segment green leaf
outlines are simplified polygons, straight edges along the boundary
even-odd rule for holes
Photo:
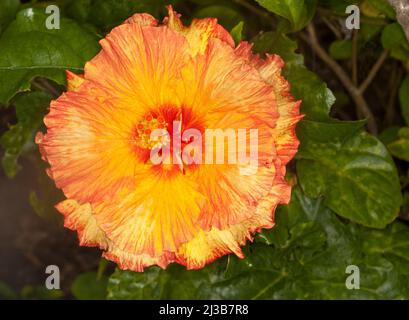
[[[382,33],[381,40],[383,47],[387,49],[391,50],[391,56],[399,60],[405,61],[409,60],[409,43],[401,26],[397,23],[392,23],[385,27]]]
[[[397,140],[399,136],[399,132],[400,128],[399,126],[390,126],[384,130],[378,135],[378,139],[386,146],[393,142]]]
[[[317,2],[316,0],[256,0],[259,4],[268,10],[288,20],[292,27],[292,31],[296,31],[300,30],[306,26],[311,20],[315,13]]]
[[[216,262],[198,271],[186,271],[181,266],[171,265],[166,271],[155,267],[149,268],[143,273],[117,270],[110,279],[108,290],[110,299],[284,299],[395,299],[409,297],[408,271],[401,272],[406,268],[409,257],[409,244],[406,240],[409,236],[409,227],[397,222],[381,231],[364,228],[353,223],[345,224],[329,209],[325,207],[323,199],[312,199],[304,195],[299,188],[294,188],[290,205],[280,207],[277,213],[277,226],[264,232],[256,238],[256,243],[244,248],[246,259],[229,256],[226,271],[223,264]],[[346,267],[350,265],[357,265],[360,269],[360,290],[347,290],[345,283],[347,276]]]
[[[389,18],[391,19],[395,19],[396,21],[396,15],[395,11],[391,5],[386,1],[388,0],[365,0],[364,3],[365,3],[374,9],[374,11],[378,13],[378,15],[384,15]]]
[[[399,97],[402,115],[407,125],[409,125],[409,74],[408,74],[403,81],[400,87],[399,93]]]
[[[236,44],[237,44],[242,40],[243,34],[242,36],[244,23],[245,22],[241,21],[234,27],[233,28],[230,32]]]
[[[122,0],[71,0],[66,9],[67,15],[77,20],[90,23],[96,26],[105,32],[108,31],[122,22],[135,13],[148,13],[158,18],[160,14],[164,14],[166,10],[165,6],[169,4],[175,5],[181,0]]]
[[[0,102],[8,102],[17,92],[29,90],[29,81],[37,76],[45,77],[53,80],[60,84],[65,84],[65,70],[70,69],[76,71],[81,71],[85,62],[93,57],[99,51],[98,39],[95,35],[82,28],[75,22],[65,18],[61,18],[60,29],[47,29],[45,23],[47,16],[43,10],[28,8],[18,13],[16,20],[12,22],[0,38]]]
[[[17,295],[15,291],[8,285],[5,283],[0,281],[0,300],[10,300],[17,299]]]
[[[20,0],[2,0],[0,3],[0,35],[10,22],[14,19],[20,5]]]
[[[51,99],[49,95],[43,92],[30,92],[30,93],[19,95],[14,100],[14,104],[16,108],[18,123],[10,127],[10,128],[0,139],[0,144],[5,150],[5,151],[2,161],[3,168],[8,177],[14,177],[18,172],[21,169],[17,162],[18,158],[23,151],[33,146],[34,142],[34,136],[41,125],[43,117],[45,114]]]
[[[409,161],[409,129],[408,127],[404,127],[399,130],[398,136],[399,136],[397,140],[392,142],[388,144],[388,148],[392,155],[396,157],[397,158],[407,161]]]
[[[382,31],[383,27],[382,25],[377,25],[361,22],[361,27],[359,31],[359,37],[358,37],[360,48],[358,49],[366,49],[365,46],[369,41],[374,40],[377,35]],[[368,49],[373,49],[373,47],[368,47]]]
[[[218,281],[223,280],[223,271],[225,268],[225,259],[221,259],[199,270],[188,271],[184,268],[178,265],[170,265],[165,271],[157,267],[151,267],[147,269],[142,273],[138,273],[127,271],[116,270],[109,280],[108,291],[108,299],[140,300],[141,299],[195,299],[205,292],[209,292],[207,288]]]
[[[295,53],[298,47],[297,42],[291,40],[288,36],[281,33],[275,32],[265,32],[258,36],[253,39],[254,46],[253,48],[255,52],[263,54],[268,53],[275,53],[281,56],[284,60],[286,64],[286,68],[293,67],[302,67],[304,63],[304,59],[302,55]]]
[[[107,292],[107,287],[108,279],[106,276],[102,276],[98,280],[96,272],[87,272],[79,275],[74,281],[71,288],[72,293],[76,299],[83,300],[105,300]]]
[[[350,40],[334,40],[336,41],[332,42],[329,48],[329,52],[331,56],[335,59],[340,60],[345,60],[351,58],[352,54],[352,41]]]
[[[43,285],[34,286],[30,285],[26,285],[28,286],[23,287],[20,294],[22,299],[27,300],[27,299],[36,300],[53,300],[62,298],[64,295],[63,291],[55,289],[48,289]]]
[[[361,227],[353,223],[345,224],[330,210],[324,206],[324,202],[321,198],[311,199],[301,192],[299,188],[294,188],[292,199],[288,206],[281,207],[277,213],[277,227],[263,232],[258,241],[266,243],[265,239],[281,252],[280,259],[285,258],[287,252],[293,252],[294,259],[287,262],[287,268],[294,267],[281,285],[277,284],[274,288],[269,288],[271,295],[277,295],[277,289],[289,283],[290,293],[286,293],[282,296],[271,296],[275,298],[351,299],[396,299],[408,296],[408,276],[402,275],[401,270],[406,264],[409,257],[407,250],[409,244],[405,239],[409,234],[409,228],[403,224],[396,222],[381,231]],[[360,290],[347,290],[345,286],[346,275],[345,270],[348,265],[357,265],[360,269]],[[301,235],[301,239],[316,239],[315,242],[310,240],[311,245],[300,248],[299,234],[300,226],[309,226]],[[286,235],[285,240],[278,244],[275,240],[278,233]],[[300,259],[307,251],[314,252],[310,256],[312,260]],[[290,290],[297,291],[293,294]],[[323,243],[317,239],[323,239]],[[402,256],[401,260],[396,258]]]
[[[315,74],[307,69],[304,65],[303,56],[294,52],[298,48],[297,43],[282,33],[267,32],[253,39],[254,45],[254,50],[259,53],[275,53],[281,56],[285,62],[285,66],[283,73],[285,77],[291,85],[291,91],[295,98],[302,100],[301,109],[301,113],[305,114],[306,119],[325,121],[329,121],[329,112],[335,101],[335,97],[324,82]]]
[[[302,121],[298,127],[298,136],[301,142],[298,155],[297,174],[301,186],[308,196],[315,197],[324,196],[326,205],[340,215],[353,221],[369,227],[383,228],[397,217],[402,200],[399,179],[395,165],[384,145],[374,137],[360,130],[364,122],[355,122],[324,123],[309,121]]]

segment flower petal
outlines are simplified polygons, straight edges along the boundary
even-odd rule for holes
[[[66,72],[67,80],[67,90],[70,91],[75,91],[85,82],[84,77],[83,75],[78,75],[67,70]]]
[[[56,206],[57,210],[61,212],[64,216],[64,226],[72,230],[77,230],[80,244],[84,246],[98,246],[102,249],[107,249],[109,245],[109,241],[103,231],[99,228],[95,219],[92,214],[92,209],[90,204],[79,205],[76,200],[69,199],[60,203]]]
[[[234,47],[235,43],[229,32],[220,25],[218,24],[217,19],[213,18],[197,19],[193,19],[191,24],[189,27],[185,27],[180,19],[180,15],[173,10],[172,6],[168,6],[168,13],[169,17],[164,19],[164,23],[174,30],[184,35],[189,43],[191,49],[191,53],[193,56],[199,53],[203,54],[210,39],[215,38],[219,39],[228,44],[229,46]]]

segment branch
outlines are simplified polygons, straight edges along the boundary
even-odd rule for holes
[[[366,90],[372,81],[387,58],[389,54],[389,50],[384,50],[383,52],[376,62],[372,67],[367,77],[364,81],[360,86],[358,90],[362,95]]]
[[[342,38],[342,34],[340,30],[339,31],[335,25],[334,27],[334,25],[329,19],[324,16],[321,17],[322,20],[334,34],[338,40]]]
[[[303,39],[312,45],[312,47],[317,54],[328,66],[335,74],[339,79],[354,101],[356,106],[358,110],[367,120],[368,125],[368,129],[372,134],[377,134],[377,127],[376,123],[375,118],[368,105],[361,93],[354,85],[352,81],[341,66],[333,59],[329,56],[327,52],[323,49],[319,43],[315,30],[313,23],[310,23],[307,28],[309,34],[309,38],[302,34],[300,34]]]
[[[358,30],[354,29],[353,33],[352,44],[352,79],[354,86],[357,86],[358,82]]]
[[[48,82],[47,80],[39,78],[35,78],[37,79],[32,80],[31,84],[42,91],[48,92],[53,96],[51,97],[55,98],[61,95],[61,92]]]

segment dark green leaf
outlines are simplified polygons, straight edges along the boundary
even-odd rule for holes
[[[97,279],[97,272],[86,272],[88,273],[83,273],[78,276],[77,277],[72,285],[71,289],[72,293],[76,299],[83,300],[105,300],[107,292],[107,286],[108,278],[104,276],[100,277],[100,279]]]
[[[364,4],[369,6],[373,8],[374,11],[378,13],[378,15],[383,15],[391,19],[396,19],[396,14],[394,10],[387,0],[364,0]]]
[[[268,10],[286,19],[290,22],[292,27],[292,31],[297,31],[305,27],[309,23],[313,16],[314,16],[317,2],[316,0],[256,0],[259,4]]]
[[[409,60],[409,43],[401,26],[397,23],[392,23],[384,28],[381,39],[383,47],[387,49],[391,50],[391,56],[395,58],[400,60],[405,61]]]
[[[351,58],[352,54],[352,41],[350,40],[337,40],[333,42],[332,42],[330,46],[329,51],[330,55],[335,59],[339,60],[343,60]]]
[[[230,32],[236,44],[237,44],[242,40],[243,34],[242,36],[243,30],[243,25],[244,25],[243,21],[240,21]]]
[[[383,144],[387,146],[392,142],[396,141],[397,140],[399,136],[399,132],[400,128],[399,126],[392,126],[387,128],[379,134],[378,138]]]
[[[81,71],[85,62],[94,56],[98,51],[99,47],[96,36],[82,28],[75,22],[65,18],[61,18],[60,29],[47,29],[45,23],[47,16],[43,10],[28,8],[18,13],[16,20],[12,22],[0,38],[0,102],[6,102],[18,92],[29,89],[29,81],[36,76],[42,76],[53,80],[60,84],[65,84],[65,70],[70,69],[76,71]]]
[[[8,300],[17,299],[17,295],[16,293],[10,286],[3,282],[0,282],[0,300]]]
[[[20,294],[22,299],[27,300],[27,299],[38,300],[50,300],[59,299],[63,297],[64,295],[63,291],[55,289],[50,289],[52,290],[47,289],[45,286],[41,285],[36,286],[28,285],[24,287],[23,288]]]
[[[110,277],[108,289],[108,299],[193,299],[200,296],[204,292],[208,292],[208,288],[214,283],[223,279],[224,261],[222,259],[200,270],[194,271],[188,271],[184,268],[178,265],[170,265],[166,270],[162,270],[158,267],[153,267],[149,268],[142,273],[138,273],[118,270]]]
[[[0,1],[0,34],[1,34],[10,22],[14,19],[20,5],[20,0],[4,0]]]
[[[384,145],[374,137],[360,130],[364,122],[356,122],[322,123],[310,121],[304,121],[299,124],[298,133],[301,143],[297,159],[297,174],[300,183],[306,194],[312,197],[324,196],[326,205],[338,214],[355,222],[371,227],[380,228],[384,227],[397,217],[402,200],[398,175],[395,165]]]
[[[393,156],[406,161],[409,161],[409,127],[405,127],[400,129],[398,134],[399,136],[397,140],[392,142],[388,144],[388,148]]]
[[[20,169],[20,167],[17,162],[19,156],[25,149],[29,149],[34,143],[34,136],[42,123],[42,119],[45,114],[51,98],[49,95],[43,92],[32,92],[15,97],[14,104],[16,107],[16,111],[18,123],[10,127],[10,128],[0,139],[0,144],[5,150],[4,156],[2,160],[2,164],[7,176],[14,177]]]
[[[370,24],[362,22],[361,24],[361,28],[359,31],[359,36],[358,38],[361,46],[365,45],[368,42],[372,40],[382,31],[383,27],[382,25],[378,25]]]

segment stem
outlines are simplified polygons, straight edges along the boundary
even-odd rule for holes
[[[307,28],[309,34],[309,38],[302,34],[300,34],[303,40],[309,42],[314,50],[320,58],[322,60],[323,60],[339,79],[354,101],[356,106],[361,114],[367,119],[368,126],[368,130],[373,134],[377,134],[377,127],[376,123],[375,118],[367,103],[362,94],[357,88],[341,66],[333,59],[326,52],[319,43],[315,30],[313,23],[310,23]]]
[[[358,35],[358,30],[354,29],[353,33],[352,44],[352,79],[354,86],[357,86],[358,84],[358,39],[359,33]]]
[[[97,279],[98,281],[102,279],[103,276],[108,265],[108,261],[106,259],[102,258],[101,257],[99,264],[97,272]]]
[[[373,80],[389,54],[389,50],[384,50],[383,52],[376,62],[372,67],[367,77],[361,85],[358,90],[361,94],[364,93],[369,86]]]
[[[337,39],[341,39],[342,38],[342,34],[332,22],[327,18],[323,16],[321,18],[322,20],[332,32],[333,32]]]
[[[55,98],[59,96],[60,96],[61,93],[53,86],[46,80],[40,79],[36,79],[32,81],[32,85],[37,88],[43,91],[47,91]]]

